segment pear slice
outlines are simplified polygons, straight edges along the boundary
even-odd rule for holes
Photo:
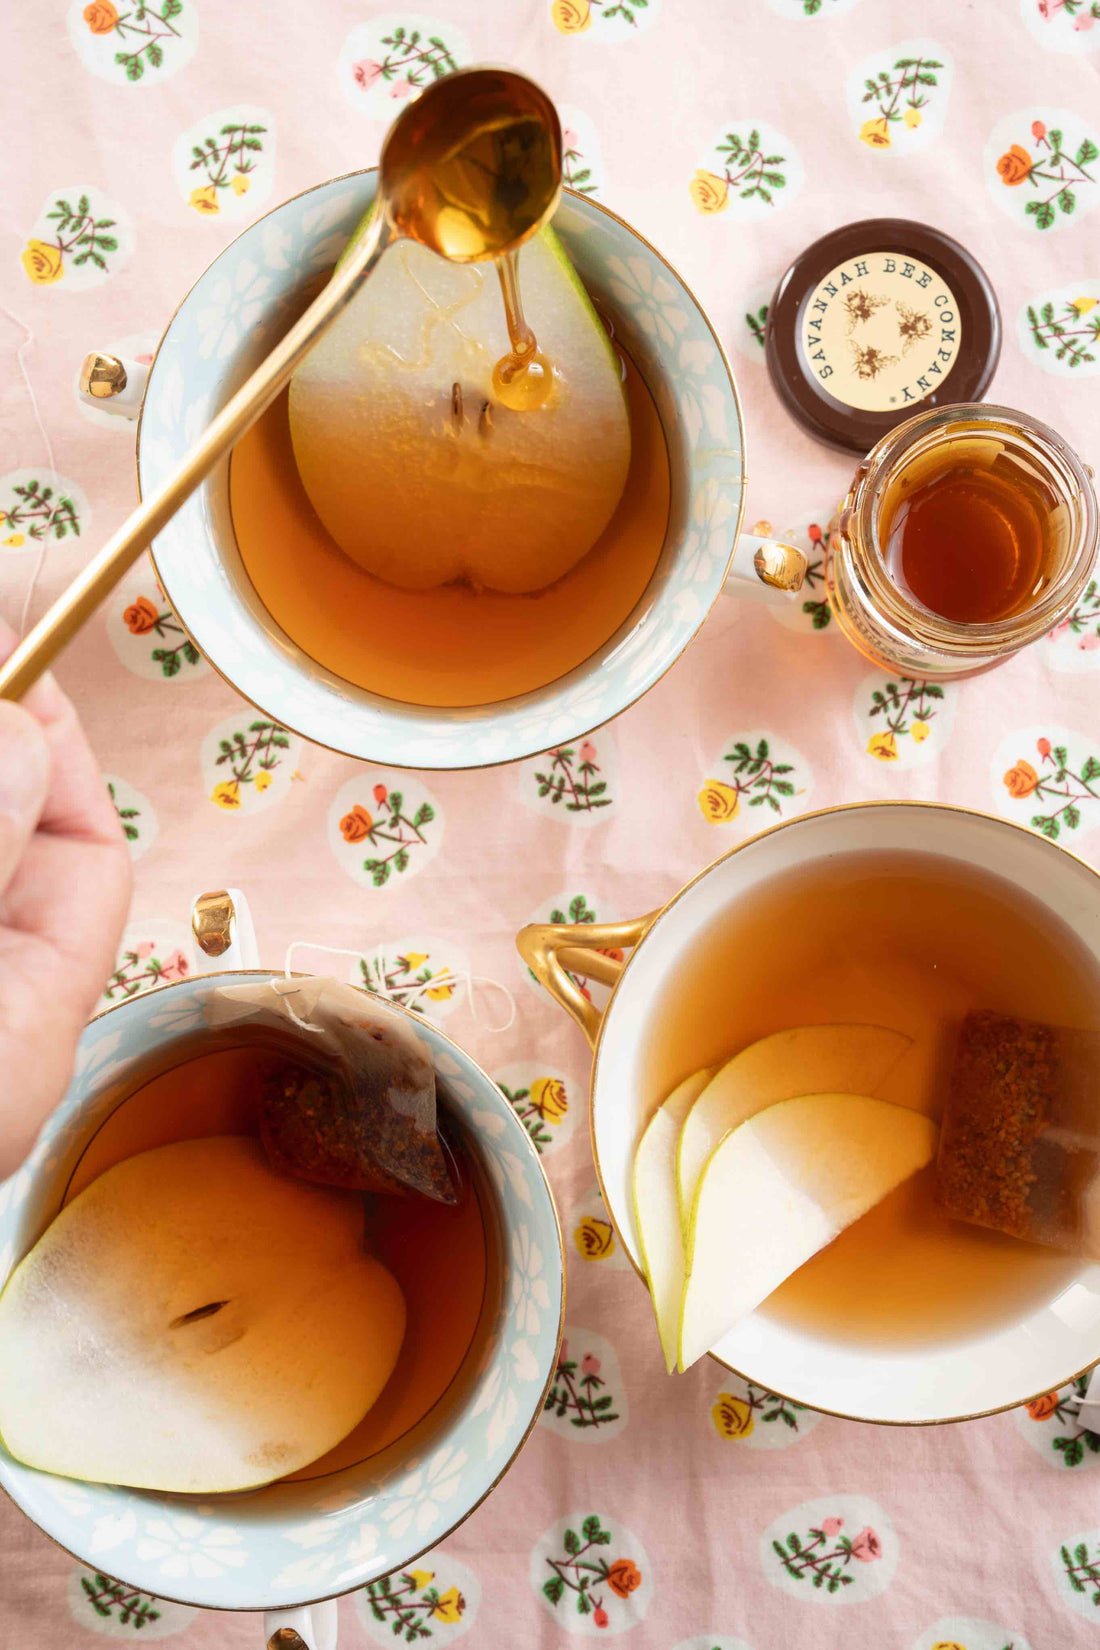
[[[268,1482],[318,1459],[353,1429],[378,1397],[396,1362],[406,1326],[404,1301],[396,1280],[363,1249],[363,1205],[357,1195],[284,1179],[269,1167],[259,1143],[236,1136],[185,1141],[138,1154],[109,1169],[67,1205],[12,1275],[0,1299],[0,1436],[12,1456],[32,1467],[64,1476],[164,1491],[199,1493],[240,1490]]]
[[[678,1147],[677,1170],[680,1210],[686,1240],[692,1207],[701,1171],[719,1142],[730,1131],[767,1106],[805,1094],[830,1092],[875,1095],[909,1048],[913,1039],[887,1027],[854,1023],[837,1023],[797,1027],[777,1032],[748,1045],[719,1068],[686,1117]]]
[[[669,1374],[675,1370],[685,1270],[683,1237],[679,1210],[676,1175],[676,1154],[681,1126],[688,1110],[711,1078],[715,1068],[703,1068],[680,1083],[653,1114],[638,1145],[633,1166],[633,1203],[644,1271],[651,1296],[661,1347]]]
[[[502,298],[494,266],[451,264],[415,242],[399,241],[386,252],[367,284],[296,371],[288,402],[296,464],[313,507],[340,548],[369,572],[404,589],[425,589],[455,581],[513,594],[540,590],[563,576],[589,551],[613,515],[626,483],[632,437],[618,356],[559,240],[547,227],[523,247],[519,262],[525,313],[557,376],[545,404],[520,412],[503,405],[493,382],[494,366],[510,352]]]
[[[908,1177],[930,1162],[935,1152],[938,1125],[923,1114],[869,1096],[837,1093],[804,1095],[771,1105],[727,1134],[710,1157],[701,1176],[692,1212],[679,1337],[679,1368],[686,1370],[774,1291],[795,1270]]]

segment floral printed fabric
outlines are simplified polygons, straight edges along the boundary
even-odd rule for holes
[[[69,581],[133,502],[133,426],[78,404],[72,384],[83,353],[102,347],[146,358],[191,280],[244,225],[290,194],[375,158],[388,120],[416,88],[466,62],[511,61],[539,77],[563,110],[567,180],[667,252],[709,313],[736,367],[751,457],[745,530],[801,544],[812,565],[806,589],[783,604],[724,596],[682,663],[616,723],[511,768],[438,775],[360,765],[312,746],[240,700],[193,649],[144,561],[61,659],[137,861],[134,907],[104,1002],[147,990],[192,968],[185,917],[193,893],[234,880],[248,891],[268,965],[299,937],[363,950],[349,975],[436,1015],[500,1082],[539,1150],[562,1209],[569,1277],[569,1328],[547,1404],[517,1466],[444,1546],[341,1607],[344,1643],[521,1644],[556,1650],[573,1634],[626,1638],[638,1650],[759,1650],[796,1641],[805,1650],[992,1650],[1092,1646],[1100,1629],[1100,1535],[1094,1500],[1100,1438],[1079,1423],[1080,1387],[1049,1394],[1018,1413],[927,1432],[868,1428],[813,1414],[706,1361],[676,1380],[665,1377],[645,1298],[608,1221],[588,1154],[585,1041],[525,975],[512,936],[530,917],[601,921],[648,911],[728,845],[807,808],[882,796],[936,798],[995,811],[1093,858],[1100,854],[1100,593],[1092,587],[1058,633],[997,672],[943,689],[873,672],[842,640],[822,598],[821,534],[853,468],[791,424],[768,386],[761,343],[773,284],[796,251],[848,218],[894,214],[936,223],[962,239],[990,273],[1002,306],[1005,345],[991,397],[1046,419],[1096,464],[1096,381],[1100,368],[1100,0],[1004,0],[996,7],[890,0],[434,0],[276,8],[251,0],[71,0],[46,24],[38,6],[12,9],[4,101],[9,167],[1,264],[0,612],[15,623],[41,555],[35,613]],[[4,1503],[0,1508],[5,1647],[171,1638],[184,1650],[257,1650],[258,1620],[193,1612],[128,1588],[111,1576],[112,1528],[78,1566]],[[212,1541],[180,1514],[151,1517],[144,1537],[169,1597],[186,1596],[188,1577],[234,1569],[232,1530]],[[211,308],[202,347],[225,362],[263,314],[267,279],[258,265],[232,311]],[[723,441],[686,358],[683,416]],[[325,1550],[304,1528],[301,1583],[323,1593]],[[505,1033],[500,1000],[484,979],[507,984],[518,1013]],[[528,1311],[539,1313],[542,1278],[526,1257]],[[50,442],[37,431],[19,359],[32,382]],[[720,550],[731,523],[696,523]]]

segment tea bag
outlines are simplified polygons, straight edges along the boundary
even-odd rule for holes
[[[457,1200],[437,1130],[435,1073],[428,1051],[404,1016],[389,1006],[331,978],[305,976],[215,989],[206,1005],[206,1019],[212,1030],[247,1024],[275,1032],[270,1068],[263,1082],[260,1123],[262,1139],[274,1168],[299,1178],[345,1188],[388,1193],[413,1192],[447,1203]]]
[[[1019,1237],[1100,1260],[1100,1036],[980,1010],[966,1016],[961,1027],[942,1120],[937,1168],[940,1204],[953,1216]]]

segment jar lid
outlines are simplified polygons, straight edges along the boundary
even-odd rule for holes
[[[892,427],[927,408],[982,399],[995,370],[1000,352],[1001,318],[995,295],[984,270],[962,246],[931,226],[899,219],[877,218],[846,225],[816,241],[794,261],[781,278],[767,313],[766,361],[773,384],[791,415],[820,441],[863,455]]]

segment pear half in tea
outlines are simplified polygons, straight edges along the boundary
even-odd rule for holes
[[[456,706],[492,703],[538,689],[585,662],[611,638],[639,603],[659,561],[669,521],[670,469],[664,433],[648,386],[595,308],[554,231],[545,229],[521,249],[524,326],[538,340],[540,359],[513,375],[501,281],[492,265],[453,265],[411,242],[389,249],[368,285],[299,370],[290,388],[239,442],[230,467],[230,505],[241,558],[264,608],[307,656],[356,686],[410,704]]]
[[[26,1464],[70,1478],[205,1494],[250,1488],[306,1466],[340,1442],[373,1406],[393,1372],[405,1332],[405,1304],[398,1282],[363,1246],[363,1210],[355,1194],[297,1183],[272,1171],[256,1141],[229,1136],[180,1142],[131,1157],[100,1176],[60,1214],[16,1271],[0,1298],[0,1427],[7,1449]]]
[[[615,512],[625,484],[630,458],[630,426],[617,355],[556,235],[546,228],[522,250],[524,297],[553,356],[553,389],[544,404],[520,411],[506,405],[494,375],[511,350],[500,287],[493,268],[449,263],[412,240],[391,247],[368,284],[296,372],[290,388],[290,425],[298,470],[313,507],[339,547],[369,572],[403,588],[424,589],[456,581],[513,594],[534,592],[556,581],[589,551]]]
[[[60,1213],[12,1275],[0,1298],[0,1432],[8,1449],[25,1463],[56,1474],[172,1492],[208,1494],[246,1489],[279,1479],[318,1479],[430,1435],[471,1390],[498,1319],[501,1274],[492,1198],[475,1144],[440,1095],[439,1135],[449,1175],[447,1196],[348,1191],[347,1118],[328,1116],[318,1137],[324,1157],[305,1162],[305,1180],[284,1172],[300,1153],[301,1131],[288,1125],[288,1095],[311,1104],[318,1091],[287,1087],[288,1064],[302,1043],[245,1026],[200,1032],[180,1043],[102,1095],[107,1114],[72,1172]],[[277,1102],[277,1134],[270,1134],[272,1098]]]

